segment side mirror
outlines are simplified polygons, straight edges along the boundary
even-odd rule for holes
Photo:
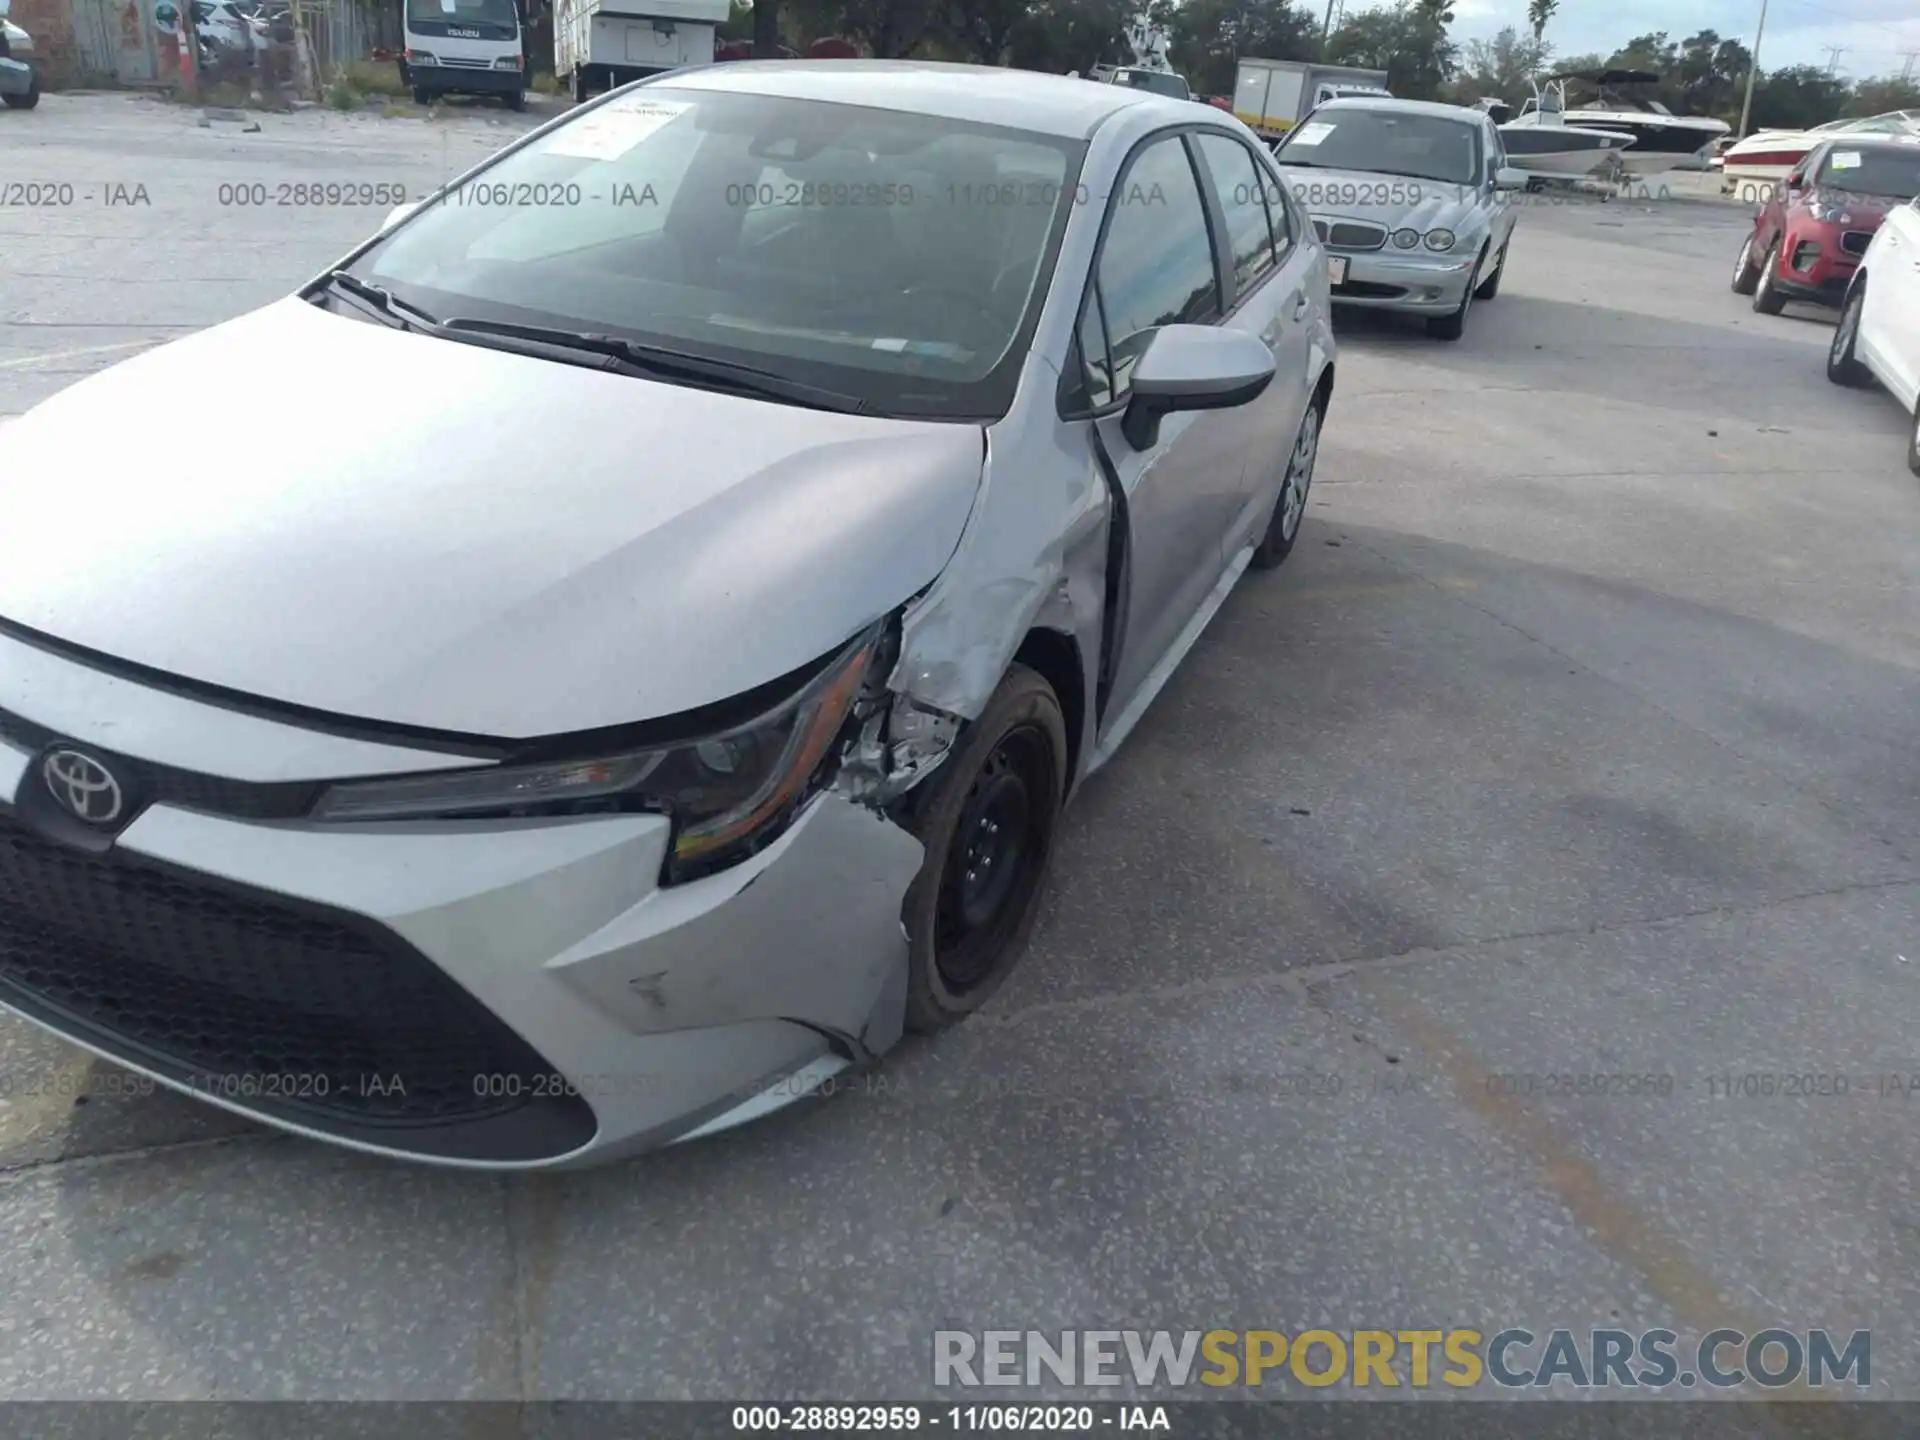
[[[1524,189],[1529,178],[1525,172],[1511,167],[1502,167],[1496,174],[1494,186],[1497,191],[1510,191]]]
[[[1788,192],[1795,192],[1801,190],[1805,184],[1805,173],[1796,171],[1786,178],[1785,187]]]
[[[1267,345],[1251,333],[1206,326],[1175,324],[1161,327],[1149,341],[1131,376],[1131,399],[1122,421],[1122,433],[1135,450],[1144,451],[1157,443],[1161,418],[1173,412],[1231,408],[1248,403],[1262,394],[1275,377],[1275,360]]]
[[[392,229],[419,208],[419,202],[408,202],[394,207],[381,225],[377,233],[383,234]],[[6,0],[0,0],[1,4]]]

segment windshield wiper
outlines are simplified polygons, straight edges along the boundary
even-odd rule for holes
[[[684,381],[737,394],[843,413],[864,413],[866,402],[848,394],[798,381],[755,366],[690,353],[602,333],[458,317],[435,323],[435,334],[472,343],[517,342],[547,350],[556,349],[604,358],[613,367],[660,379]]]
[[[395,299],[388,290],[359,278],[344,270],[333,270],[323,280],[320,287],[345,293],[400,325],[430,332],[438,328],[437,322],[424,312]]]

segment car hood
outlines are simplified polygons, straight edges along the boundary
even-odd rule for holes
[[[1438,228],[1463,230],[1480,209],[1480,195],[1474,188],[1445,182],[1376,173],[1281,165],[1281,169],[1303,207],[1316,218],[1372,221],[1392,229],[1411,227],[1424,232]]]
[[[934,580],[955,549],[981,484],[984,438],[978,426],[855,417],[699,391],[387,329],[288,299],[113,367],[58,394],[6,427],[0,487],[0,618],[98,653],[213,686],[359,719],[508,738],[551,735],[672,715],[736,696],[812,662]]]

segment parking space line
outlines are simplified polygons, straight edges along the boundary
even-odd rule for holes
[[[0,370],[22,369],[37,365],[90,355],[109,353],[131,349],[152,347],[166,342],[155,339],[141,339],[44,353],[0,361]]]

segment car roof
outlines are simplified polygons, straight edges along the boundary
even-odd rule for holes
[[[1061,138],[1085,139],[1110,117],[1123,110],[1152,106],[1164,110],[1170,122],[1193,120],[1194,104],[1146,90],[1036,72],[939,62],[834,60],[749,60],[704,66],[660,76],[658,83],[688,90],[729,91],[910,112],[958,122],[998,125]]]
[[[1840,132],[1824,136],[1819,143],[1820,147],[1844,151],[1867,150],[1885,150],[1912,153],[1920,149],[1920,135],[1898,135],[1882,133],[1860,133]]]
[[[1336,110],[1361,110],[1422,115],[1480,125],[1488,122],[1485,112],[1467,107],[1380,95],[1343,95],[1316,107],[1316,112]]]

